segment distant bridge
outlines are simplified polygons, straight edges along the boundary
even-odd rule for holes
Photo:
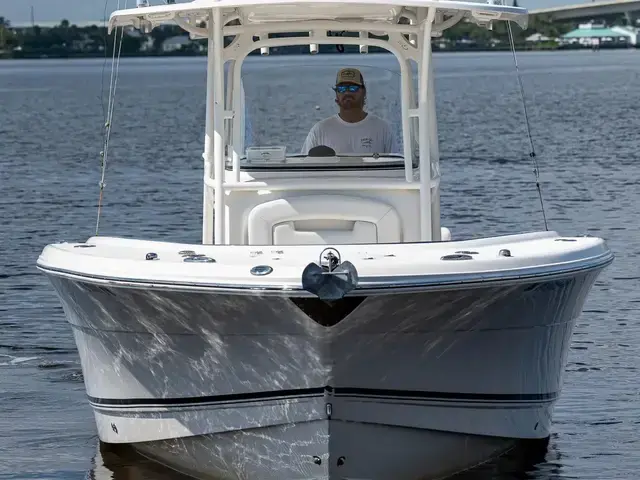
[[[599,0],[585,3],[555,7],[535,9],[529,9],[529,14],[532,16],[544,14],[552,20],[568,20],[593,19],[607,15],[624,13],[631,24],[640,10],[640,0]]]

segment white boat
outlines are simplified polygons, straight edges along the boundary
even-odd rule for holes
[[[560,393],[572,331],[596,277],[614,258],[602,238],[562,235],[549,230],[501,236],[461,239],[441,225],[439,152],[430,39],[463,19],[487,26],[500,21],[526,22],[527,9],[490,3],[428,0],[198,0],[186,3],[127,9],[112,13],[110,28],[132,26],[147,31],[159,23],[174,22],[195,37],[208,38],[207,92],[202,243],[186,244],[95,235],[80,243],[57,243],[46,246],[36,263],[53,284],[75,336],[90,402],[102,442],[131,444],[153,459],[194,476],[227,479],[441,479],[503,453],[521,439],[544,439],[550,435],[553,406]],[[271,143],[245,146],[245,96],[240,68],[250,51],[304,44],[315,54],[319,45],[336,44],[335,31],[358,32],[340,37],[340,44],[387,49],[398,61],[400,73],[399,153],[292,153]],[[418,82],[412,82],[411,63],[417,66]],[[304,32],[284,38],[267,34]]]

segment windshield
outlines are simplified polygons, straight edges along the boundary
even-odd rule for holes
[[[367,157],[396,157],[403,152],[401,120],[400,72],[397,59],[390,53],[363,55],[355,54],[286,55],[254,56],[247,58],[241,68],[245,99],[245,132],[243,158],[247,152],[285,147],[286,157],[332,155]],[[358,70],[366,89],[348,88],[343,92],[334,91],[338,72],[345,67]],[[345,73],[341,79],[355,78],[352,71]],[[317,146],[329,147],[329,151],[317,150]],[[364,98],[364,106],[359,103]]]

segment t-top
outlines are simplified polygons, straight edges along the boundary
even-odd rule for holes
[[[330,147],[338,154],[383,154],[394,153],[395,147],[394,137],[388,122],[368,112],[364,119],[355,123],[346,122],[337,114],[316,123],[310,131],[302,148],[302,154],[307,155],[310,149],[316,146],[323,145]]]

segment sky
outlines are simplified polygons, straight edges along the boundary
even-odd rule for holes
[[[8,19],[15,25],[26,24],[30,22],[31,5],[34,9],[34,17],[36,22],[55,22],[64,18],[72,22],[100,21],[104,18],[105,6],[108,15],[119,6],[123,8],[126,2],[128,7],[134,7],[137,0],[0,0],[0,15]],[[531,9],[582,3],[590,0],[518,0],[520,5]],[[164,0],[150,0],[150,4],[162,4]],[[179,3],[187,2],[191,0],[175,0]]]

